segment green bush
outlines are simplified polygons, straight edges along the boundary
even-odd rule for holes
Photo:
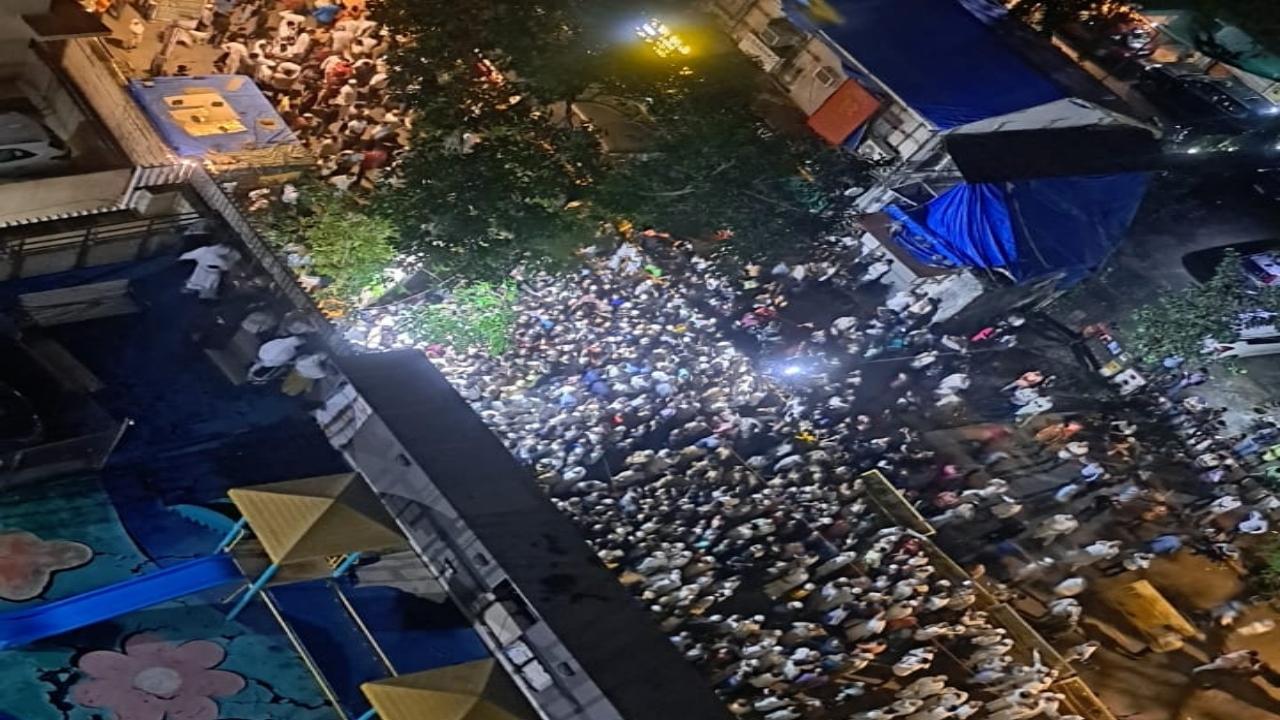
[[[444,302],[414,306],[401,316],[398,329],[420,342],[444,344],[457,349],[481,348],[494,357],[501,355],[509,349],[513,327],[517,317],[515,305],[518,293],[513,283],[492,284],[481,282],[458,288]]]
[[[1202,343],[1207,337],[1222,341],[1234,341],[1238,335],[1236,323],[1241,314],[1256,310],[1275,311],[1280,309],[1280,293],[1274,288],[1258,288],[1250,283],[1242,270],[1240,255],[1233,251],[1227,251],[1211,280],[1182,291],[1163,295],[1155,302],[1141,307],[1132,315],[1132,328],[1128,342],[1141,358],[1149,362],[1156,362],[1167,356],[1176,355],[1188,358],[1201,358]]]
[[[299,244],[310,258],[310,264],[298,269],[298,273],[320,277],[325,284],[312,292],[318,303],[329,315],[343,315],[373,299],[390,284],[388,270],[396,263],[397,255],[393,245],[397,230],[389,220],[366,213],[358,204],[321,186],[305,189],[297,209],[277,210],[269,220],[268,238],[279,250]]]

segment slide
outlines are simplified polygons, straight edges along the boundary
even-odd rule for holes
[[[0,614],[0,649],[20,647],[43,638],[53,636],[151,606],[159,604],[236,581],[245,580],[229,554],[218,554],[169,567],[122,582],[63,599],[28,608]]]

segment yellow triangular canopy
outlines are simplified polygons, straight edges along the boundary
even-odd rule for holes
[[[355,472],[286,481],[230,490],[228,495],[246,519],[250,528],[274,564],[279,564],[349,553],[404,547],[405,541],[395,523],[368,485]]]
[[[363,684],[361,689],[381,720],[535,720],[537,716],[503,669],[493,660],[489,659],[438,668]]]

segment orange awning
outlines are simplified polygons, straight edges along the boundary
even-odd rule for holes
[[[808,120],[808,125],[821,137],[832,145],[840,145],[849,137],[851,133],[868,120],[880,107],[879,101],[854,80],[846,80]]]

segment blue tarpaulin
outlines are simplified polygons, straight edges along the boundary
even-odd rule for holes
[[[977,268],[1002,271],[1021,282],[1060,272],[1066,285],[1078,281],[1102,264],[1124,238],[1146,190],[1149,177],[1144,172],[1102,176],[1046,178],[998,184],[959,184],[922,207],[906,210],[890,205],[885,212],[899,224],[894,239],[920,261],[933,266]]]
[[[972,0],[841,0],[830,2],[840,16],[835,22],[818,23],[818,28],[859,62],[886,87],[940,130],[1033,107],[1065,97],[1063,90],[1029,64],[1002,40],[997,29],[990,24],[996,15],[972,10],[966,4],[980,7]]]
[[[241,152],[285,144],[295,144],[299,141],[250,77],[239,75],[210,75],[187,77],[160,77],[147,81],[133,80],[129,86],[130,93],[168,144],[182,157],[198,157],[211,153]]]

